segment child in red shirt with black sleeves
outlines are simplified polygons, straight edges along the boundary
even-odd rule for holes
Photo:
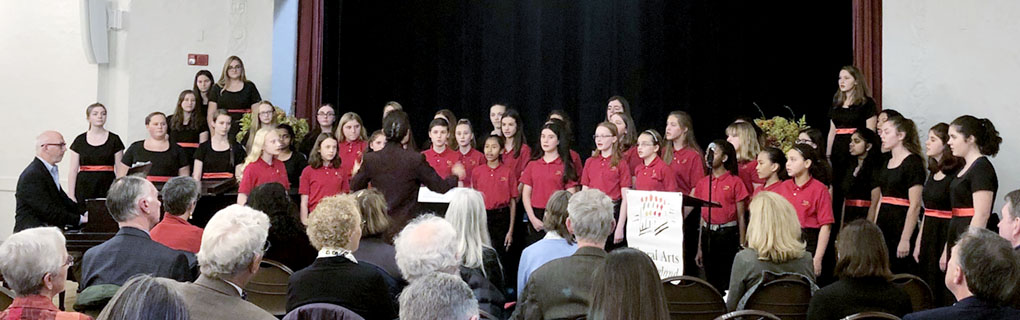
[[[630,169],[620,149],[619,136],[615,125],[609,122],[602,122],[596,128],[594,138],[597,150],[595,154],[586,161],[581,178],[582,190],[593,188],[601,190],[613,200],[614,206],[614,218],[617,222],[614,232],[607,241],[607,250],[611,250],[624,240],[624,217],[626,213],[626,201],[625,194],[630,188],[632,182]]]
[[[531,228],[526,228],[527,232],[523,246],[525,247],[543,238],[543,225],[542,221],[546,204],[552,193],[558,190],[577,191],[578,175],[573,163],[570,159],[568,138],[563,127],[555,123],[548,123],[542,128],[540,144],[543,152],[539,157],[531,159],[521,176],[520,181],[523,185],[522,196],[524,208]]]
[[[744,240],[746,228],[745,216],[746,201],[750,193],[738,175],[736,152],[732,145],[721,139],[713,142],[708,151],[711,161],[712,170],[710,175],[698,181],[691,193],[697,198],[719,203],[721,208],[705,207],[701,209],[701,235],[696,260],[705,269],[708,282],[720,290],[728,290],[733,260]]]

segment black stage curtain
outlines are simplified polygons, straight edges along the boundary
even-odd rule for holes
[[[807,115],[809,124],[825,131],[829,128],[827,114],[836,85],[839,67],[852,63],[852,1],[777,2],[773,1],[579,1],[557,0],[525,1],[480,1],[436,0],[432,1],[326,1],[323,76],[323,102],[337,103],[341,112],[354,111],[361,115],[370,131],[380,127],[382,105],[391,99],[400,102],[410,114],[418,144],[428,140],[426,127],[434,112],[445,107],[472,121],[479,137],[492,129],[487,118],[489,105],[501,101],[523,113],[528,141],[535,144],[541,124],[552,109],[565,109],[574,121],[576,142],[573,148],[585,156],[593,147],[592,137],[595,126],[604,119],[608,97],[620,94],[628,99],[639,131],[650,128],[664,131],[666,115],[673,110],[687,110],[695,120],[695,133],[703,145],[714,139],[725,137],[724,128],[738,116],[760,117],[756,104],[770,117],[776,115],[790,116],[787,105],[798,115]]]

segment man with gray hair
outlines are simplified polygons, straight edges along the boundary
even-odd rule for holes
[[[452,225],[444,219],[427,213],[414,219],[394,238],[395,256],[398,267],[406,280],[412,282],[419,277],[435,272],[442,272],[452,274],[457,274],[461,256],[458,252],[457,241],[457,234]]]
[[[1002,209],[1002,216],[998,225],[998,231],[1000,236],[1009,241],[1016,252],[1020,253],[1020,189],[1009,192],[1004,198],[1005,203]]]
[[[66,226],[77,226],[88,221],[87,217],[83,215],[79,205],[66,194],[60,185],[57,163],[61,161],[67,148],[64,140],[61,134],[55,131],[45,131],[36,138],[35,146],[36,156],[20,175],[17,184],[15,193],[16,205],[14,233],[29,228],[45,226],[55,226],[59,228]],[[84,198],[77,201],[85,201]]]
[[[184,300],[192,320],[215,319],[262,319],[271,320],[276,319],[273,315],[253,304],[244,300],[245,295],[243,289],[258,270],[263,257],[269,245],[267,240],[269,225],[269,219],[264,213],[245,206],[235,204],[221,210],[214,215],[207,224],[202,237],[201,246],[197,256],[201,274],[194,283],[178,283],[180,292]]]
[[[958,301],[951,306],[923,311],[906,315],[903,319],[939,319],[954,320],[977,319],[1020,319],[1020,310],[1009,307],[1020,278],[1020,263],[1008,242],[987,229],[971,227],[953,247],[946,271],[945,285]]]
[[[134,176],[125,176],[115,180],[108,192],[106,204],[109,213],[118,224],[120,229],[114,237],[101,244],[86,251],[82,260],[82,279],[79,289],[81,291],[93,285],[110,284],[121,286],[133,276],[141,273],[183,281],[190,281],[194,279],[187,252],[172,249],[152,240],[148,231],[159,221],[161,203],[158,198],[158,192],[152,183],[142,178]]]
[[[588,189],[574,194],[568,202],[566,226],[569,232],[573,234],[578,244],[578,249],[573,255],[553,260],[545,264],[534,271],[523,289],[521,302],[514,315],[514,319],[547,319],[570,318],[586,314],[592,297],[592,279],[595,269],[604,263],[606,252],[604,248],[605,240],[614,229],[613,206],[611,199],[598,189]]]
[[[434,272],[427,275],[421,276],[405,288],[401,293],[399,297],[400,308],[399,319],[404,320],[423,320],[440,319],[463,320],[475,320],[479,318],[478,305],[469,286],[456,276],[445,273]]]

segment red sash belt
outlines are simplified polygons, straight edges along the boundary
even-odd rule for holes
[[[909,200],[907,199],[898,198],[892,197],[882,197],[881,199],[881,203],[894,205],[903,206],[909,206],[910,204]]]
[[[948,219],[953,216],[953,212],[951,211],[945,210],[925,209],[924,211],[924,215],[927,216],[931,216],[931,217]]]
[[[231,173],[227,172],[212,172],[210,173],[203,173],[202,178],[203,179],[227,179],[232,178],[235,176]]]
[[[177,145],[181,146],[179,147],[190,148],[197,148],[199,147],[199,143],[180,142],[178,142]]]
[[[173,177],[167,176],[154,176],[150,175],[146,177],[147,180],[151,182],[166,182]]]
[[[251,109],[249,108],[247,109],[227,109],[227,112],[230,113],[247,113],[251,111]]]
[[[835,132],[837,134],[851,134],[855,133],[857,129],[855,128],[837,128]]]
[[[952,215],[955,217],[971,217],[975,215],[975,209],[973,208],[953,208],[952,211]]]
[[[88,165],[84,166],[80,166],[78,171],[99,172],[107,171],[111,172],[114,171],[114,166],[100,165]]]
[[[871,201],[867,200],[858,200],[848,199],[846,200],[845,201],[845,205],[851,207],[870,207],[871,203]]]

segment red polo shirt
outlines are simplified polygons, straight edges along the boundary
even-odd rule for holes
[[[465,187],[471,187],[472,183],[471,177],[473,172],[474,168],[481,165],[485,165],[487,162],[483,153],[477,150],[472,148],[466,154],[462,153],[458,150],[457,154],[460,154],[460,158],[459,160],[465,168],[465,172],[468,173],[461,181],[463,181]]]
[[[708,176],[701,179],[693,190],[693,196],[698,198],[716,202],[721,204],[721,208],[712,208],[710,221],[709,221],[709,208],[702,208],[702,220],[711,222],[709,224],[724,224],[737,220],[737,203],[746,199],[750,195],[740,178],[727,172],[718,177]],[[711,199],[709,199],[709,183],[710,179],[712,184],[711,189]]]
[[[581,175],[583,168],[583,164],[579,155],[576,151],[572,150],[568,150],[570,151],[571,159],[573,163],[573,165],[579,176]]]
[[[193,225],[181,217],[173,215],[169,213],[165,213],[162,220],[150,230],[151,239],[173,249],[197,253],[200,248],[203,229]]]
[[[634,177],[634,182],[633,186],[635,190],[674,192],[678,189],[676,183],[677,180],[675,172],[664,162],[656,156],[649,165],[645,165],[643,159],[637,167],[633,169]]]
[[[341,160],[340,170],[344,173],[345,179],[349,180],[355,163],[361,162],[363,154],[367,147],[367,142],[360,140],[341,142],[338,145],[338,155]],[[343,190],[344,193],[349,192],[349,182]]]
[[[551,162],[547,162],[541,159],[529,162],[521,176],[520,182],[524,184],[532,187],[531,205],[535,208],[544,209],[551,195],[556,191],[571,188],[577,185],[577,181],[569,181],[566,185],[562,181],[564,166],[561,158],[557,158]]]
[[[299,194],[308,196],[308,211],[310,212],[314,210],[320,200],[326,197],[342,193],[345,190],[349,190],[349,178],[338,169],[325,165],[317,169],[307,165],[303,170],[300,179]]]
[[[738,163],[738,169],[739,177],[743,182],[748,190],[753,190],[755,189],[754,185],[756,184],[760,185],[764,184],[764,179],[759,178],[757,172],[757,161],[746,161]]]
[[[513,198],[518,198],[517,179],[510,166],[501,163],[498,167],[492,168],[483,163],[472,170],[471,175],[472,187],[483,194],[486,210],[496,209],[508,206]]]
[[[762,184],[757,187],[756,186],[751,194],[752,198],[762,191],[766,191],[777,192],[778,187],[779,188],[783,181],[779,181],[769,186],[765,186],[763,181]]]
[[[436,152],[433,148],[428,148],[430,149],[420,152],[425,156],[426,160],[439,176],[444,179],[450,175],[452,166],[459,161],[461,156],[459,152],[451,149],[447,148],[441,153]]]
[[[696,183],[705,176],[705,166],[701,156],[697,151],[692,148],[688,147],[673,152],[673,158],[669,165],[676,174],[678,190],[683,193],[689,193]]]
[[[631,185],[631,174],[627,162],[621,158],[616,166],[611,166],[612,157],[603,157],[600,153],[587,159],[583,171],[581,178],[581,184],[590,188],[598,189],[604,192],[614,201],[619,201],[622,195],[621,188],[629,188]]]
[[[513,157],[514,151],[508,151],[507,152],[505,148],[502,153],[502,163],[507,165],[514,169],[513,171],[515,175],[519,178],[523,172],[530,158],[531,148],[525,144],[522,144],[519,156],[517,157]]]
[[[817,229],[824,225],[833,223],[834,219],[831,202],[831,197],[826,186],[817,180],[812,178],[802,186],[797,185],[792,178],[778,184],[775,191],[786,198],[793,206],[796,210],[802,228],[808,228]]]
[[[281,184],[288,190],[290,186],[285,166],[283,162],[273,157],[271,165],[260,159],[246,166],[243,172],[243,177],[239,184],[238,192],[242,194],[249,194],[252,189],[260,185],[267,183],[276,182]]]
[[[641,159],[637,151],[637,147],[635,146],[630,148],[624,152],[624,159],[626,159],[629,168],[632,170],[642,165],[643,165],[643,159]]]

